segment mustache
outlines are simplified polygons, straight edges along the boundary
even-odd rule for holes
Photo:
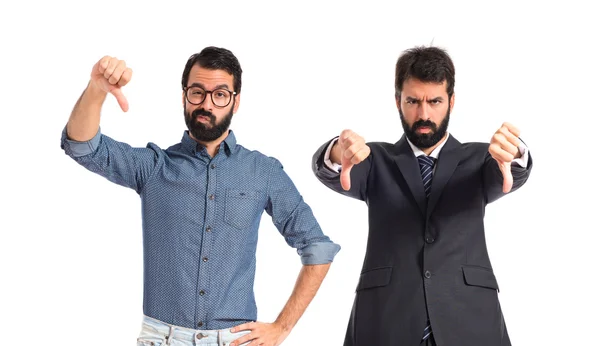
[[[194,119],[198,116],[206,116],[210,118],[212,122],[216,120],[216,117],[210,112],[206,110],[201,108],[202,109],[197,109],[193,111],[191,115]]]
[[[426,121],[422,120],[418,120],[413,124],[412,129],[414,131],[416,131],[417,128],[422,127],[428,127],[434,131],[438,128],[437,127],[436,124],[428,120]]]

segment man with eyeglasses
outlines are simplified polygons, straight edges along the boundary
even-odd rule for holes
[[[108,93],[114,95],[123,111],[128,111],[128,103],[121,90],[132,78],[132,71],[123,61],[107,56],[99,60],[93,67],[89,84],[77,102],[62,134],[61,145],[67,155],[87,169],[100,175],[112,182],[135,190],[141,198],[143,223],[144,278],[143,322],[138,345],[281,345],[314,297],[340,247],[324,235],[310,208],[304,201],[278,160],[240,146],[229,128],[233,115],[239,108],[242,70],[236,57],[226,48],[208,47],[188,59],[182,78],[182,99],[187,127],[180,142],[164,150],[151,142],[145,147],[135,148],[102,134],[99,127],[101,108]],[[256,322],[257,312],[253,291],[259,223],[264,210],[271,216],[274,224],[290,246],[296,248],[303,265],[294,289],[286,305],[273,323]]]
[[[313,172],[323,184],[334,191],[365,202],[368,206],[369,222],[368,242],[344,346],[436,346],[511,346],[498,298],[498,285],[486,247],[484,229],[485,206],[524,186],[532,170],[532,159],[515,126],[506,122],[499,128],[488,143],[461,143],[447,131],[455,99],[454,89],[455,73],[454,64],[445,50],[437,47],[415,47],[402,53],[396,62],[395,99],[404,133],[396,143],[368,142],[352,130],[345,130],[318,148],[312,159]]]

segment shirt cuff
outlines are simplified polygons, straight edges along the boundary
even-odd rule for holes
[[[301,261],[303,265],[312,265],[327,264],[333,262],[334,257],[338,253],[341,248],[340,245],[336,244],[332,242],[316,242],[309,245],[301,249],[296,250],[301,257]]]
[[[518,165],[524,168],[526,168],[528,163],[528,157],[529,152],[527,146],[519,139],[520,143],[518,147],[519,150],[521,154],[521,157],[513,160],[511,165]]]
[[[62,137],[62,145],[65,150],[70,156],[75,157],[80,157],[88,155],[96,151],[99,145],[101,137],[101,133],[100,128],[93,138],[87,141],[77,141],[69,139],[67,135],[67,131],[66,126],[63,130]]]
[[[330,143],[324,155],[324,162],[325,166],[333,171],[338,173],[342,171],[341,170],[342,166],[336,163],[331,162],[330,157],[330,153],[332,148],[337,141],[339,137],[335,137]]]

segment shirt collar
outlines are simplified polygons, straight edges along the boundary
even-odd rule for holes
[[[203,150],[204,147],[193,139],[189,134],[189,130],[185,130],[182,137],[181,142],[183,147],[185,151],[193,153]],[[220,150],[224,148],[227,156],[231,155],[231,154],[237,143],[236,138],[232,130],[229,130],[228,136],[225,139],[219,146]]]

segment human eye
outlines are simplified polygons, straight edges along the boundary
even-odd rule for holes
[[[213,92],[213,95],[217,98],[226,98],[227,96],[227,92],[223,90],[217,90]]]

